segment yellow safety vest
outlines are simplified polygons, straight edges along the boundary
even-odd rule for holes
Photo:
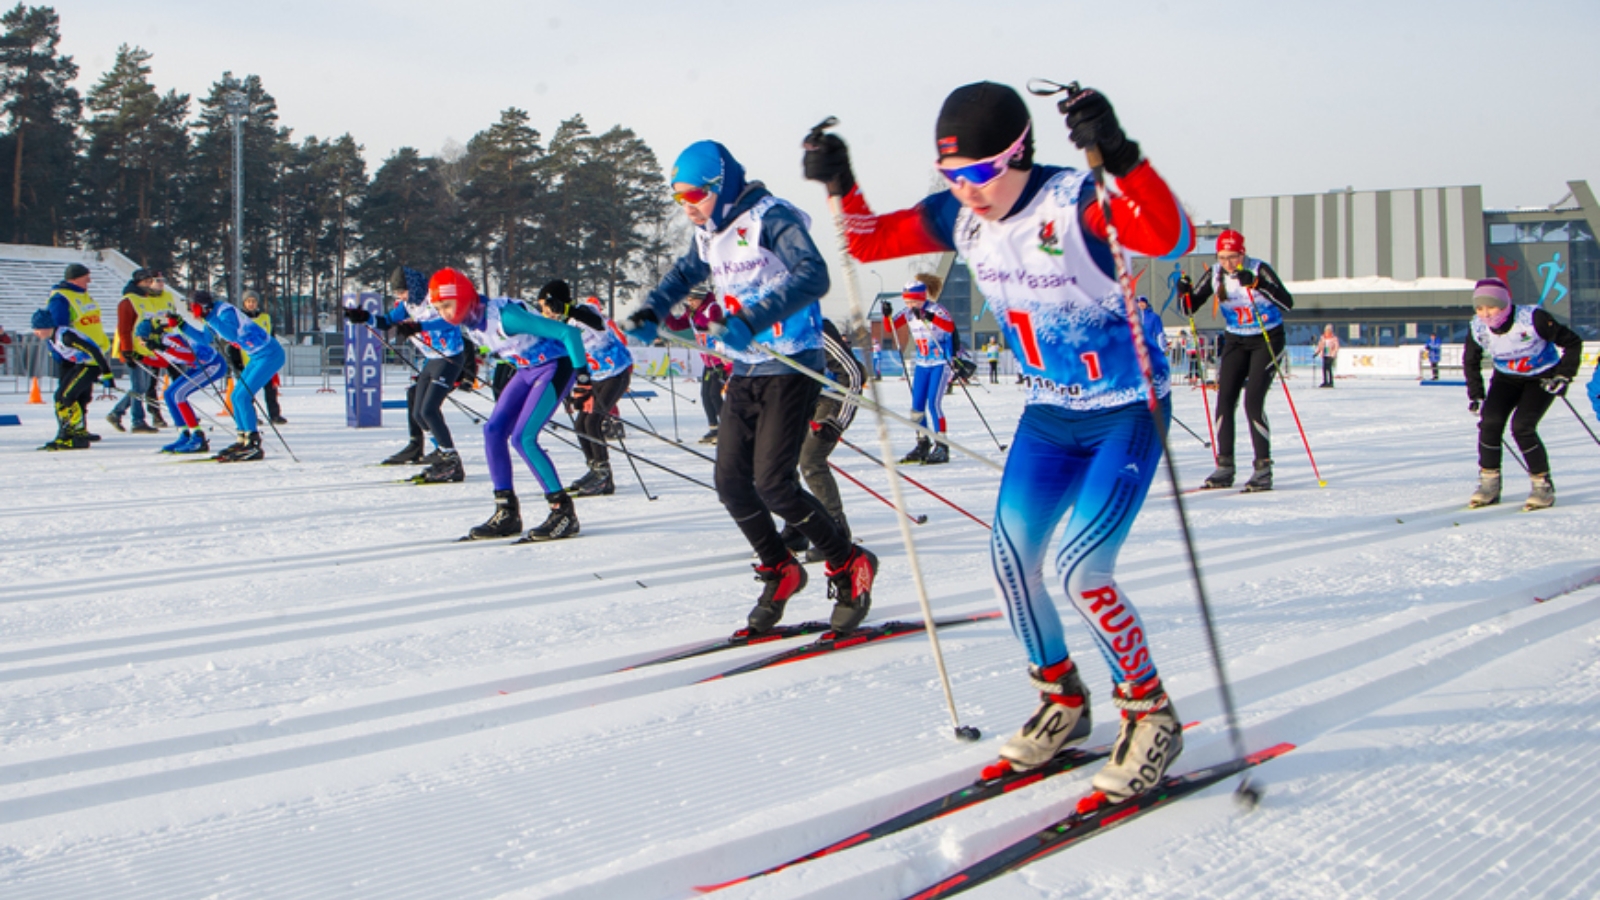
[[[159,295],[151,296],[130,292],[124,295],[123,299],[129,301],[136,313],[135,328],[139,321],[152,320],[176,309],[175,298],[171,291],[164,289]],[[132,338],[134,352],[141,356],[149,355],[151,351],[135,333]],[[115,332],[113,340],[113,356],[120,357],[124,348],[120,347],[120,332]]]
[[[105,352],[109,349],[110,343],[103,326],[100,308],[85,289],[64,283],[56,288],[54,293],[60,295],[68,302],[72,316],[71,327],[93,341]]]
[[[247,312],[245,315],[258,325],[270,336],[273,334],[271,316],[263,307],[263,311],[251,317]],[[241,352],[242,360],[247,364],[250,358],[249,354]]]

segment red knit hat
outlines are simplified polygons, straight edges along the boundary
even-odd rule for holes
[[[1245,239],[1241,233],[1230,229],[1224,231],[1218,236],[1216,249],[1218,253],[1243,253],[1245,248]]]
[[[451,324],[459,325],[469,317],[478,304],[479,296],[470,279],[464,274],[452,268],[447,267],[436,272],[430,280],[428,291],[429,302],[435,305],[448,300],[456,301]]]

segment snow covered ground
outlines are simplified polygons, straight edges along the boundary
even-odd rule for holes
[[[265,464],[184,464],[153,452],[169,438],[111,434],[91,407],[107,439],[88,453],[35,453],[54,430],[47,409],[0,397],[25,424],[0,432],[0,897],[20,898],[671,898],[796,857],[970,780],[1033,706],[1020,649],[998,621],[941,634],[963,720],[984,730],[980,744],[954,742],[926,640],[921,634],[708,684],[698,680],[773,651],[772,645],[627,672],[625,666],[732,631],[757,595],[748,551],[710,491],[648,468],[649,502],[619,458],[619,494],[580,501],[581,537],[552,545],[452,542],[493,507],[476,429],[452,411],[470,472],[465,485],[408,487],[375,463],[405,440],[397,411],[382,431],[346,429],[341,397],[291,387],[283,400],[297,465],[270,439]],[[1544,422],[1559,500],[1552,511],[1520,513],[1527,482],[1508,460],[1507,505],[1471,512],[1475,434],[1462,389],[1348,379],[1329,392],[1302,375],[1291,386],[1328,487],[1317,487],[1280,391],[1271,398],[1279,490],[1262,496],[1213,491],[1186,497],[1249,745],[1297,743],[1298,750],[1257,770],[1268,794],[1254,813],[1237,812],[1225,783],[973,891],[975,897],[1592,897],[1599,894],[1600,584],[1537,601],[1600,576],[1600,450],[1559,402]],[[901,898],[1064,814],[1088,785],[1088,771],[1064,775],[949,818],[722,892],[728,898]],[[1231,753],[1166,478],[1159,479],[1120,562],[1121,583],[1142,607],[1163,674],[1190,729],[1180,769],[1218,761]],[[984,529],[913,488],[908,499],[930,521],[914,530],[938,614],[992,610]],[[917,617],[916,601],[892,511],[843,484],[856,533],[882,557],[873,620]],[[988,467],[962,458],[910,474],[988,520],[998,477]],[[1115,734],[1105,668],[1078,625],[1068,627],[1095,698],[1096,744]],[[992,424],[1008,433],[1021,407],[1014,385],[974,390]],[[710,465],[637,433],[628,447],[708,481]],[[960,393],[947,406],[957,440],[1000,457]],[[1209,451],[1178,428],[1171,440],[1187,485],[1209,472]],[[817,570],[788,619],[826,618],[825,585]],[[886,481],[864,458],[842,448],[835,461],[880,491]],[[1200,393],[1179,388],[1177,415],[1204,433]],[[704,429],[698,408],[680,402],[680,433],[691,441]],[[578,475],[577,452],[547,439],[566,478]],[[664,396],[644,407],[657,428],[673,429]],[[530,475],[517,474],[533,522],[539,505]],[[869,418],[852,437],[876,451]],[[903,408],[905,385],[884,381],[885,393]]]

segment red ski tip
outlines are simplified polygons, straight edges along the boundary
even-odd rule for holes
[[[980,773],[980,779],[985,781],[992,780],[1003,777],[1009,774],[1013,771],[1011,764],[1008,760],[1003,759],[984,767]]]
[[[1103,807],[1111,804],[1107,795],[1100,791],[1094,791],[1079,800],[1076,808],[1077,814],[1082,815],[1090,814]]]

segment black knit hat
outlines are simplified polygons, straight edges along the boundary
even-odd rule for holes
[[[391,290],[396,293],[406,293],[408,289],[405,273],[405,268],[402,266],[396,266],[391,273],[389,279],[388,283]]]
[[[983,159],[1001,154],[1028,131],[1022,154],[1009,162],[1012,168],[1027,169],[1032,165],[1033,137],[1029,128],[1031,117],[1021,96],[1012,87],[990,82],[979,82],[958,88],[947,97],[938,116],[935,134],[939,157],[958,156],[974,159]]]
[[[540,290],[537,296],[538,301],[547,304],[564,315],[569,314],[572,303],[572,295],[568,283],[560,279],[556,279],[545,284]]]
[[[67,266],[64,273],[63,280],[70,281],[77,279],[90,274],[90,269],[82,263],[72,263]]]

